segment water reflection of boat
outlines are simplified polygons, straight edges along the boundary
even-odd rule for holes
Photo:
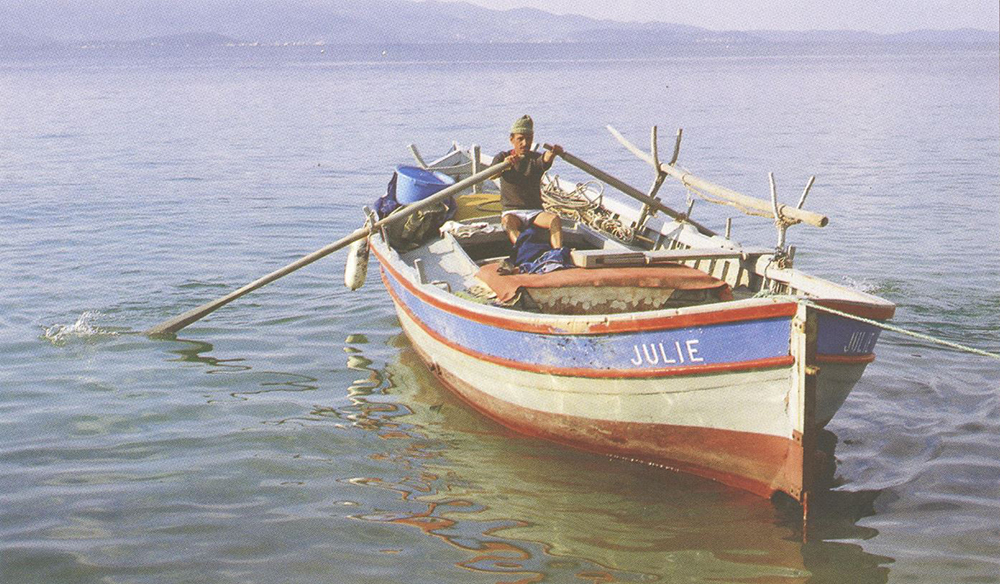
[[[393,448],[399,464],[407,470],[402,480],[368,479],[365,485],[397,492],[413,511],[406,513],[363,513],[357,519],[387,523],[424,534],[467,552],[470,559],[459,564],[464,569],[508,575],[514,581],[563,580],[568,574],[584,581],[682,581],[699,582],[722,581],[775,582],[840,581],[848,573],[852,582],[885,582],[888,558],[865,553],[860,546],[846,541],[872,538],[874,531],[855,525],[855,509],[834,509],[814,525],[812,541],[802,543],[794,517],[783,522],[765,500],[694,477],[678,474],[664,475],[659,470],[567,449],[553,449],[544,442],[520,436],[497,424],[485,423],[435,381],[412,350],[403,347],[397,361],[388,365],[385,377],[393,381],[387,397],[405,404],[405,415],[393,414],[391,432],[408,431],[411,440],[407,448]],[[383,424],[371,424],[372,431],[387,432]]]
[[[477,410],[519,432],[594,451],[689,472],[767,497],[781,491],[804,503],[817,482],[817,434],[840,407],[873,356],[879,328],[827,312],[832,308],[850,316],[888,319],[895,307],[882,299],[805,274],[791,267],[793,252],[784,245],[784,229],[802,217],[822,217],[773,203],[780,233],[778,250],[748,249],[715,234],[686,217],[665,218],[651,212],[667,208],[650,198],[641,210],[604,197],[602,209],[623,229],[598,229],[582,220],[563,231],[577,267],[543,275],[500,276],[497,261],[512,251],[497,217],[475,217],[405,252],[383,233],[369,238],[403,328],[418,352],[442,381]],[[428,166],[455,177],[470,176],[487,162],[478,154],[455,150]],[[500,302],[520,297],[518,304],[488,305],[468,297],[485,283]],[[553,177],[545,188],[564,195],[577,187]],[[594,173],[627,192],[632,188],[594,169]],[[686,186],[708,184],[686,174],[680,178]]]

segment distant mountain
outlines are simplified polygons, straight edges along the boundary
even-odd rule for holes
[[[889,36],[870,32],[846,30],[819,30],[797,31],[757,30],[750,33],[756,38],[767,42],[780,43],[821,43],[825,44],[834,43],[874,44],[887,42]]]
[[[239,40],[215,33],[185,33],[181,34],[143,38],[134,42],[137,44],[156,46],[189,46],[193,47],[204,46],[215,46],[240,44]]]
[[[576,35],[577,42],[656,44],[700,43],[723,44],[755,43],[762,41],[751,33],[739,31],[714,31],[697,27],[660,23],[629,23],[624,26],[593,28],[581,32]]]
[[[924,30],[884,35],[870,32],[842,30],[777,31],[771,30],[749,31],[750,35],[769,42],[798,43],[847,43],[866,44],[901,43],[1000,43],[1000,33],[983,30],[965,28],[954,30]]]
[[[157,36],[125,41],[119,40],[100,40],[78,41],[71,44],[74,46],[93,48],[133,47],[137,46],[162,47],[197,47],[230,46],[247,44],[242,41],[214,33],[183,33],[181,34]]]
[[[690,43],[762,43],[775,42],[816,43],[998,43],[998,32],[967,29],[952,31],[921,31],[892,35],[852,31],[721,31],[659,22],[627,23],[569,15],[556,15],[536,9],[493,10],[461,2],[391,0],[207,0],[35,0],[2,0],[0,7],[0,46],[26,46],[48,44],[56,40],[63,43],[100,41],[117,44],[134,42],[195,45],[228,44],[235,41],[267,43],[386,44],[419,43],[499,42]]]

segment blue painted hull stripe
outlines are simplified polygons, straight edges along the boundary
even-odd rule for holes
[[[729,364],[766,361],[789,356],[790,318],[776,318],[664,330],[621,333],[577,335],[535,333],[503,329],[467,319],[430,305],[417,297],[393,277],[389,271],[383,270],[383,276],[394,297],[429,331],[455,345],[483,355],[537,369],[637,371],[705,367],[712,369]]]

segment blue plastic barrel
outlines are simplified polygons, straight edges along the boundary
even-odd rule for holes
[[[427,170],[410,166],[399,166],[395,169],[397,173],[396,198],[400,204],[410,204],[424,199],[456,182],[453,178],[440,172]]]

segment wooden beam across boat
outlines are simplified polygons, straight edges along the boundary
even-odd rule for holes
[[[696,260],[745,259],[754,256],[760,256],[773,254],[775,250],[763,248],[731,250],[733,249],[695,249],[640,251],[577,250],[571,251],[571,259],[576,267],[591,268],[650,265],[659,263],[691,261]]]
[[[742,209],[750,209],[766,216],[773,216],[773,206],[771,202],[748,196],[700,178],[690,173],[681,170],[672,165],[660,163],[658,169],[681,182],[685,186],[707,193],[720,200],[707,199],[713,202],[727,204]],[[800,222],[822,228],[828,224],[829,218],[821,214],[782,204],[778,204],[778,211],[783,221]],[[636,156],[657,168],[657,163],[650,154],[643,151],[629,141],[611,125],[606,127],[618,141]]]

